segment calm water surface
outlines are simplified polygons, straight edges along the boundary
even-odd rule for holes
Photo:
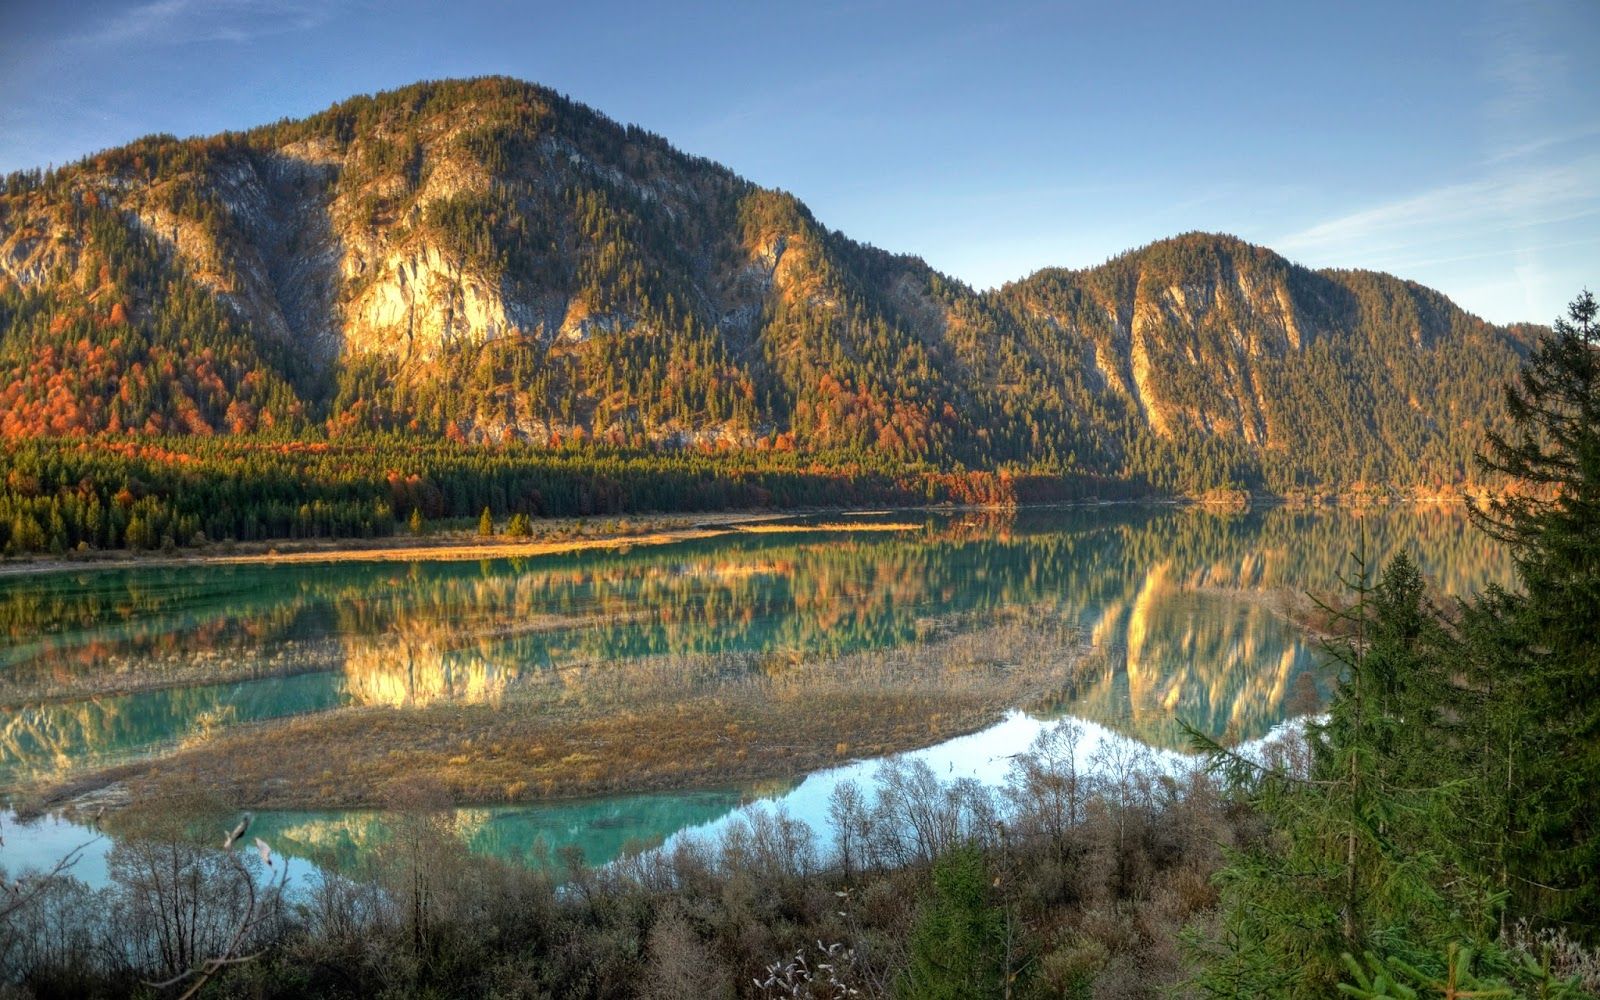
[[[1089,645],[1080,682],[992,729],[921,752],[945,771],[992,779],[1003,773],[992,761],[1024,748],[1043,718],[1068,715],[1087,721],[1094,739],[1131,739],[1168,753],[1183,748],[1175,719],[1248,740],[1315,706],[1326,684],[1318,649],[1286,620],[1284,610],[1304,591],[1332,593],[1358,550],[1376,567],[1401,550],[1412,554],[1442,591],[1464,595],[1510,576],[1502,549],[1469,527],[1460,508],[1427,506],[1365,512],[1268,509],[1247,514],[1139,507],[1032,509],[1005,516],[923,512],[857,516],[853,522],[910,523],[910,530],[736,534],[663,546],[477,562],[236,566],[67,573],[0,580],[0,794],[76,771],[166,753],[232,727],[369,704],[403,711],[443,701],[499,704],[511,698],[583,697],[572,685],[597,683],[609,666],[642,660],[744,654],[812,659],[905,647],[1026,617],[1071,623]],[[474,849],[509,857],[577,844],[592,861],[614,857],[629,844],[715,829],[744,802],[777,800],[808,821],[820,818],[832,783],[869,774],[869,761],[786,784],[458,811],[458,827]],[[273,813],[260,819],[281,851],[351,856],[384,833],[374,812]],[[0,866],[20,870],[81,833],[66,820],[25,827],[0,814]]]

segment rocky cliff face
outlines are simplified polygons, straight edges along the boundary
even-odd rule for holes
[[[1504,331],[1462,312],[1437,292],[1384,275],[1362,272],[1309,272],[1266,250],[1228,237],[1193,233],[1144,248],[1083,272],[1043,272],[999,292],[998,303],[1021,320],[1023,343],[1035,337],[1077,345],[1090,393],[1119,402],[1158,440],[1167,442],[1230,441],[1267,454],[1341,453],[1374,467],[1440,448],[1470,454],[1487,423],[1499,417],[1498,391],[1528,341],[1528,331]],[[1065,381],[1073,376],[1064,366],[1054,376]]]
[[[251,430],[285,421],[334,433],[375,426],[498,440],[509,437],[870,451],[912,460],[1046,463],[1123,475],[1141,473],[1171,448],[1212,441],[1221,481],[1235,464],[1326,450],[1325,463],[1430,455],[1430,475],[1462,470],[1464,443],[1494,408],[1484,391],[1513,369],[1524,336],[1489,327],[1429,291],[1382,275],[1309,271],[1232,238],[1196,234],[1154,244],[1083,272],[1045,271],[991,294],[977,294],[911,258],[892,256],[823,229],[801,204],[531,85],[494,79],[430,84],[348,102],[312,118],[204,140],[147,139],[48,176],[9,179],[0,203],[0,395],[18,414],[0,433]],[[1336,478],[1333,467],[1299,470],[1314,480]]]

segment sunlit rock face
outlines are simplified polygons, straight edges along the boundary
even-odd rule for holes
[[[374,264],[378,275],[346,310],[344,324],[346,348],[353,351],[394,354],[407,359],[428,360],[453,344],[500,337],[518,329],[498,288],[430,245],[405,253],[395,253]]]

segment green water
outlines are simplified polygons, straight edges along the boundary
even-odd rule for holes
[[[1470,528],[1458,507],[1409,507],[1362,514],[1268,509],[1243,515],[1174,508],[1101,507],[1026,510],[1012,516],[902,512],[854,520],[913,524],[912,530],[738,534],[652,547],[476,562],[248,565],[60,573],[0,580],[0,794],[20,784],[188,745],[231,727],[368,703],[408,710],[440,701],[496,702],[519,697],[578,699],[630,661],[754,654],[807,659],[902,647],[1027,616],[1073,623],[1091,645],[1086,672],[1046,708],[1094,720],[1153,745],[1177,746],[1176,717],[1248,739],[1316,702],[1318,650],[1281,613],[1293,594],[1334,591],[1351,553],[1363,547],[1376,566],[1401,549],[1412,553],[1444,592],[1463,594],[1508,577],[1508,562],[1500,548]]]

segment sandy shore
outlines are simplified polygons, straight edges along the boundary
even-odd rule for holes
[[[585,551],[659,545],[744,533],[860,532],[913,531],[922,526],[914,523],[856,523],[841,521],[807,525],[770,523],[798,516],[804,512],[738,512],[628,519],[623,530],[552,539],[547,536],[575,530],[577,519],[564,519],[539,525],[546,538],[514,539],[503,536],[481,537],[466,531],[443,532],[433,537],[397,537],[375,540],[317,540],[258,543],[226,552],[217,549],[169,554],[98,553],[80,558],[29,559],[0,563],[0,578],[62,572],[220,565],[370,562],[461,561],[540,556]]]

